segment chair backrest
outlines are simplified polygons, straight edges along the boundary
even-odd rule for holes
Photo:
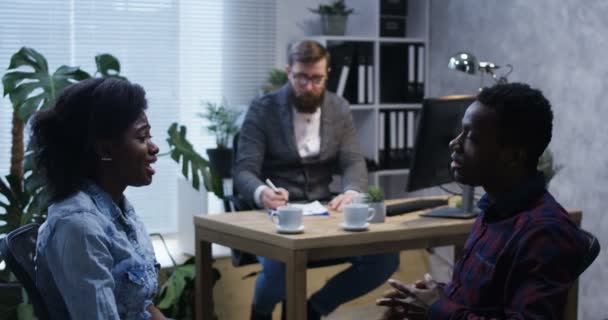
[[[224,198],[224,206],[226,212],[231,212],[247,210],[251,210],[244,201],[240,199],[233,183],[233,194]],[[247,265],[254,264],[258,262],[256,256],[250,253],[245,252],[235,249],[231,249],[232,263],[234,267]],[[239,135],[240,134],[236,133],[233,139],[233,149],[232,170],[234,170],[237,155]]]
[[[588,249],[585,255],[581,261],[581,264],[579,270],[579,275],[583,273],[592,263],[598,256],[601,249],[598,239],[594,235],[587,231],[580,229],[585,233],[589,240],[589,244]]]
[[[48,319],[48,314],[47,307],[38,290],[35,284],[35,263],[36,245],[39,225],[33,223],[21,227],[10,232],[4,239],[0,240],[0,253],[9,269],[24,287],[33,305],[36,316],[41,320]]]
[[[595,236],[590,233],[586,231],[581,229],[581,230],[586,236],[588,240],[588,245],[580,262],[578,272],[579,277],[592,263],[597,257],[600,251],[600,247],[599,242]],[[578,314],[578,280],[570,290],[569,289],[568,295],[564,309],[564,314],[563,319],[576,319]]]

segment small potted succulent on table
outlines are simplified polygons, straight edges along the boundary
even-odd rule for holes
[[[385,221],[386,213],[386,207],[384,202],[385,198],[384,193],[382,188],[378,186],[370,186],[366,195],[366,202],[368,203],[369,207],[374,209],[376,213],[370,222],[375,223],[380,223]]]

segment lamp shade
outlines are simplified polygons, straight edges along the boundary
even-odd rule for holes
[[[479,66],[479,63],[477,59],[473,54],[465,52],[458,52],[449,58],[448,68],[461,71],[470,74],[476,74],[477,70]]]

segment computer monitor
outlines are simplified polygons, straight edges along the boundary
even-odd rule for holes
[[[428,98],[424,100],[418,124],[413,153],[406,191],[410,192],[421,189],[438,186],[454,181],[450,168],[451,154],[448,143],[460,133],[463,116],[467,107],[475,101],[475,96],[448,96],[439,98]],[[422,215],[437,217],[470,218],[476,215],[473,204],[474,187],[463,186],[462,208],[443,208],[427,211]]]

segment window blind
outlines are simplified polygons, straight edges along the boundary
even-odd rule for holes
[[[10,56],[22,46],[32,47],[45,55],[53,72],[61,64],[76,65],[91,73],[95,70],[94,55],[101,53],[112,53],[121,62],[121,73],[132,81],[143,86],[148,98],[148,117],[152,127],[153,139],[163,152],[167,152],[166,132],[171,122],[178,121],[188,127],[188,137],[198,151],[205,156],[205,149],[215,146],[215,139],[203,129],[204,121],[195,115],[203,110],[201,104],[202,100],[221,101],[224,97],[228,103],[235,106],[247,105],[256,95],[267,72],[275,63],[275,0],[180,0],[68,0],[56,1],[34,0],[2,0],[0,4],[0,66],[3,70],[8,66]],[[150,232],[175,232],[177,223],[177,181],[180,167],[168,157],[160,157],[155,166],[157,173],[151,186],[127,189],[126,194],[141,216]],[[12,108],[8,99],[0,99],[0,175],[6,175],[9,169],[10,137]],[[210,201],[210,212],[222,210],[219,201]]]

